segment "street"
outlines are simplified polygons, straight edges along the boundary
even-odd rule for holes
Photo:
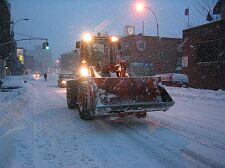
[[[48,1],[26,0],[22,1],[10,0],[0,0],[0,168],[225,168],[225,0],[200,0],[172,1],[132,1],[128,0],[100,1],[92,0]]]
[[[110,120],[100,119],[92,121],[84,121],[80,119],[77,110],[68,110],[66,102],[66,88],[58,88],[55,76],[51,76],[46,83],[43,79],[28,81],[26,92],[12,108],[16,108],[17,112],[16,118],[11,129],[4,134],[1,138],[6,139],[5,145],[0,143],[3,152],[7,153],[7,160],[1,160],[4,166],[12,168],[49,168],[54,167],[63,168],[90,168],[141,167],[212,167],[220,168],[225,167],[225,130],[224,91],[219,92],[199,90],[193,93],[194,89],[176,88],[167,88],[170,93],[176,102],[175,106],[166,112],[160,112],[148,113],[147,119],[126,118],[122,118],[115,120]],[[203,96],[203,92],[208,93]],[[213,96],[217,93],[217,97]]]

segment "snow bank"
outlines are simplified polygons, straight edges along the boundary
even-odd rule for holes
[[[23,81],[25,77],[21,76],[7,76],[7,78],[3,80],[4,84],[3,82],[3,86],[23,86],[24,81]]]
[[[165,127],[171,130],[177,134],[183,137],[186,144],[181,149],[186,159],[187,157],[190,163],[196,159],[195,167],[224,167],[225,163],[224,157],[225,155],[225,140],[224,142],[225,136],[224,132],[225,128],[225,90],[218,90],[218,91],[198,89],[188,88],[166,87],[167,90],[174,100],[175,104],[172,108],[165,113],[152,113],[149,120]],[[186,166],[188,167],[192,167],[194,166]],[[203,163],[205,165],[200,165]]]
[[[219,91],[210,90],[197,89],[189,88],[183,88],[171,87],[165,86],[167,91],[173,96],[175,96],[187,98],[197,98],[203,100],[224,100],[225,102],[225,91],[223,90],[217,90]]]
[[[6,77],[8,78],[3,81],[4,82],[3,86],[10,86],[10,87],[14,86],[18,86],[22,87],[18,89],[14,89],[8,92],[0,92],[0,149],[1,147],[0,154],[0,167],[8,167],[15,154],[15,146],[13,146],[13,136],[16,131],[22,127],[23,123],[23,115],[21,110],[28,101],[28,100],[32,98],[33,94],[32,93],[32,86],[30,85],[28,80],[30,79],[29,76],[24,77],[20,76],[12,76],[10,77]],[[24,79],[28,81],[27,83],[24,83]]]
[[[0,116],[1,116],[3,112],[4,114],[10,110],[10,105],[12,105],[15,101],[18,97],[22,97],[22,96],[27,89],[29,84],[28,83],[24,83],[24,81],[28,81],[31,80],[30,76],[10,76],[6,78],[8,79],[4,79],[3,82],[3,87],[20,87],[19,89],[15,89],[9,90],[6,92],[0,92]]]

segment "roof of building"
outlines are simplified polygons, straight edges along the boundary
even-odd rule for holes
[[[122,37],[122,39],[130,38],[134,38],[140,36],[141,37],[148,38],[152,38],[153,39],[158,37],[156,36],[150,36],[146,35],[142,36],[141,34],[136,34],[138,35],[131,35]],[[160,39],[169,40],[182,40],[182,38],[178,38],[168,37],[159,37]]]
[[[182,30],[185,31],[191,31],[191,30],[200,28],[212,26],[218,24],[225,24],[225,20],[221,20],[217,21],[209,23],[204,24],[189,28]]]

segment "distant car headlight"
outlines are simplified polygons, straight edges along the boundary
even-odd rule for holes
[[[85,76],[84,77],[88,76],[88,68],[86,67],[81,67],[80,72],[81,76]]]
[[[61,81],[62,84],[66,84],[67,82],[64,80]]]
[[[33,74],[34,79],[35,78],[40,77],[40,74]]]

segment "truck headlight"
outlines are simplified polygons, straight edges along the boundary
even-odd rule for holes
[[[61,81],[62,84],[66,84],[67,82],[64,80]]]
[[[86,67],[81,67],[80,72],[81,76],[85,76],[84,77],[88,76],[88,68]]]

